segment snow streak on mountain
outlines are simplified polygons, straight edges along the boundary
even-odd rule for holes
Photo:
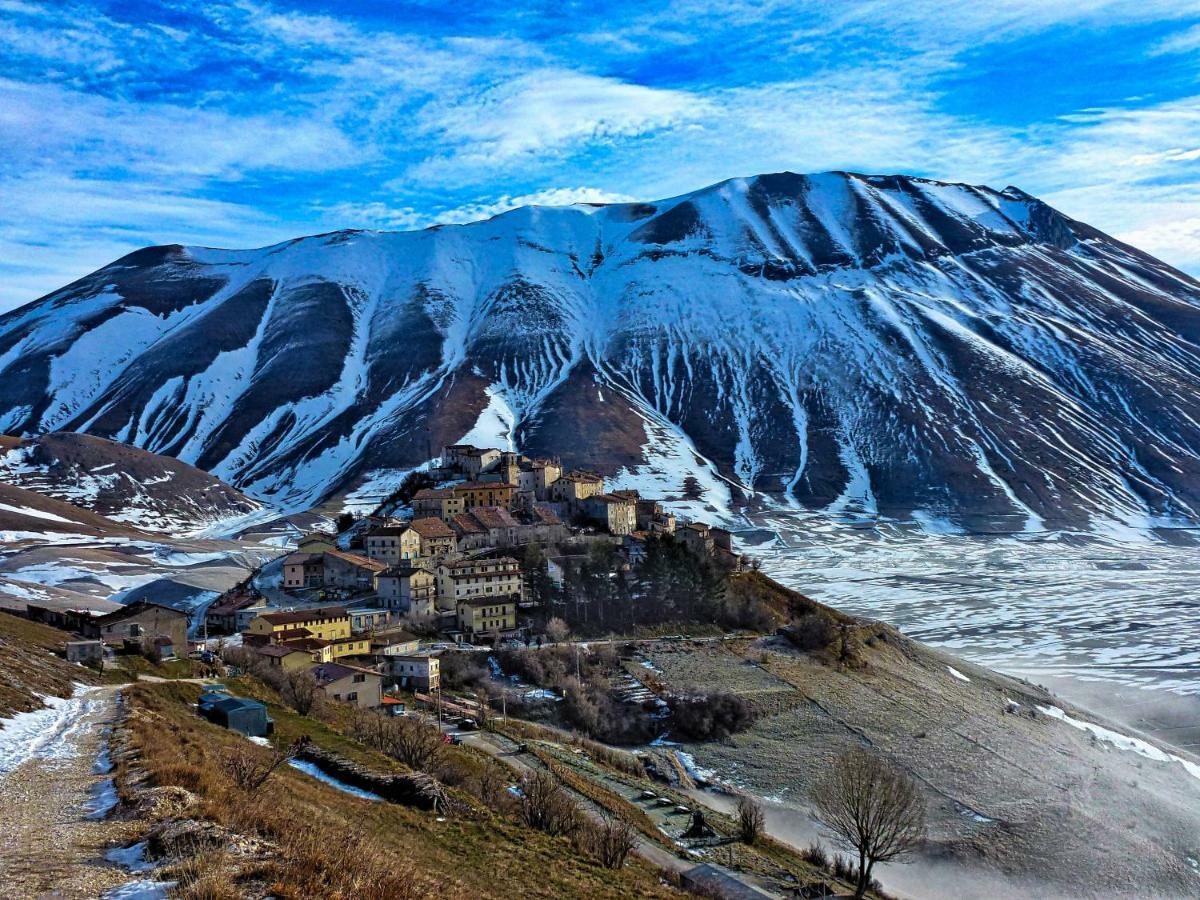
[[[246,252],[167,246],[141,250],[0,320],[0,432],[84,431],[180,458],[279,505],[299,507],[387,472],[410,470],[465,434],[499,433],[528,452],[547,452],[630,479],[697,477],[738,504],[747,499],[1016,529],[1068,524],[1099,528],[1148,527],[1200,521],[1200,283],[1021,192],[889,176],[779,174],[730,181],[657,203],[519,209],[485,222],[406,233],[339,232]]]

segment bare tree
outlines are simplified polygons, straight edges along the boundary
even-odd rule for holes
[[[391,729],[389,753],[414,769],[427,771],[446,744],[442,733],[436,726],[409,717],[390,719]]]
[[[239,744],[221,752],[220,757],[223,768],[238,787],[250,794],[256,793],[266,782],[277,768],[285,762],[294,758],[310,742],[306,735],[294,741],[285,751],[275,748],[268,756],[249,744]]]
[[[320,686],[316,679],[307,671],[296,670],[288,673],[282,690],[283,699],[300,715],[308,715],[316,704],[321,692]]]
[[[623,819],[605,816],[603,820],[590,828],[587,843],[590,851],[605,868],[618,869],[622,868],[629,854],[636,847],[636,834],[631,824]]]
[[[552,835],[568,834],[574,831],[579,821],[579,810],[555,777],[548,771],[531,771],[524,775],[521,782],[522,814],[527,825]]]
[[[751,797],[743,794],[737,799],[737,811],[739,827],[739,838],[748,845],[753,845],[763,832],[765,823],[763,807]]]
[[[811,796],[816,809],[816,817],[837,843],[858,853],[859,862],[855,897],[860,900],[865,896],[874,863],[901,858],[910,854],[920,846],[926,835],[926,804],[913,780],[878,758],[860,750],[855,750],[841,757],[814,787]]]
[[[546,625],[545,630],[547,636],[553,643],[558,644],[565,640],[569,636],[570,632],[568,624],[561,618],[556,616],[549,619]]]

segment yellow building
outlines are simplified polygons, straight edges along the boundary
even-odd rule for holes
[[[462,499],[464,507],[468,511],[475,507],[486,506],[501,507],[507,509],[511,508],[513,496],[514,485],[501,482],[467,482],[453,487],[455,496]]]
[[[303,629],[313,638],[332,642],[351,637],[351,622],[349,613],[342,607],[324,607],[302,610],[262,614],[252,620],[246,630],[247,634],[264,636],[273,643],[280,640],[280,633]]]
[[[459,600],[457,614],[459,629],[472,638],[480,635],[510,631],[516,628],[516,619],[517,603],[515,599],[506,599],[491,597],[476,597]]]

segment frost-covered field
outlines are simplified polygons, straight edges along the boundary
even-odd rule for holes
[[[1038,681],[1041,675],[1150,688],[1200,697],[1200,549],[1143,539],[1122,541],[1049,532],[1018,537],[1000,537],[939,534],[895,526],[856,528],[824,518],[776,516],[764,523],[780,535],[773,542],[749,549],[762,560],[764,571],[789,586],[848,611],[888,621],[909,636],[994,668]]]

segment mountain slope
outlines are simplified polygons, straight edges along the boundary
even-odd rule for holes
[[[0,443],[0,480],[69,502],[117,521],[130,523],[137,528],[181,534],[195,533],[222,522],[245,519],[263,511],[262,505],[212,476],[186,463],[91,435],[65,432],[42,435],[25,441]]]
[[[161,246],[137,252],[0,320],[0,431],[84,430],[188,461],[249,492],[291,509],[420,464],[465,434],[508,442],[622,475],[623,480],[681,494],[685,477],[712,507],[764,498],[838,510],[909,514],[1014,530],[1052,525],[1138,528],[1200,520],[1200,283],[1013,188],[1002,191],[895,176],[777,174],[730,181],[659,203],[519,209],[485,222],[406,233],[338,232],[247,252]]]

